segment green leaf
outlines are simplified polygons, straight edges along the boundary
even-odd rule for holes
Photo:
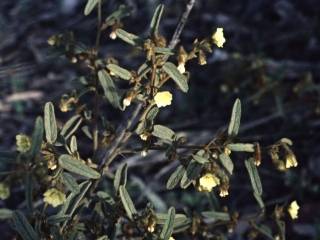
[[[105,20],[105,22],[111,24],[115,22],[116,21],[118,21],[125,17],[130,15],[131,8],[125,5],[121,4],[116,11],[115,11],[108,16]]]
[[[112,79],[108,73],[104,70],[100,70],[98,73],[98,77],[101,85],[104,91],[104,93],[110,104],[116,108],[117,108],[121,109],[120,102],[120,97],[117,89]]]
[[[175,82],[183,92],[187,92],[188,90],[188,85],[186,76],[180,73],[177,68],[173,63],[169,62],[168,62],[163,65],[163,69]]]
[[[0,208],[0,220],[4,220],[12,218],[13,214],[13,211],[9,209],[5,208]]]
[[[163,4],[159,4],[156,9],[153,15],[150,25],[151,34],[153,35],[157,35],[158,34],[159,24],[161,19],[162,13],[163,15],[164,6]]]
[[[118,65],[114,64],[108,64],[106,67],[113,73],[121,78],[126,80],[130,80],[132,77],[132,76],[131,72],[123,68]]]
[[[72,192],[77,193],[79,193],[80,189],[79,184],[78,186],[77,182],[74,177],[70,174],[66,172],[64,172],[63,171],[62,178],[64,184],[67,188],[69,190]]]
[[[91,168],[84,163],[80,160],[75,159],[71,156],[66,154],[64,154],[59,157],[59,166],[64,169],[82,176],[89,178],[95,179],[99,179],[100,178],[100,174],[95,170]]]
[[[230,221],[230,215],[228,213],[224,212],[209,211],[205,211],[201,213],[201,215],[209,220],[218,221],[218,220],[223,221]]]
[[[120,191],[119,190],[120,185],[123,185],[125,187],[127,180],[127,170],[128,168],[127,163],[124,163],[119,166],[116,172],[114,180],[114,187],[116,192]]]
[[[209,162],[209,159],[204,157],[197,154],[193,154],[195,155],[192,155],[192,159],[199,163],[200,164],[204,164]]]
[[[170,56],[176,54],[171,50],[173,49],[161,47],[156,47],[154,48],[155,52],[156,53],[165,55]]]
[[[167,127],[162,125],[154,125],[154,126],[153,130],[152,135],[161,139],[168,140],[168,141],[172,141],[175,135],[174,131]]]
[[[57,137],[57,125],[55,115],[54,106],[51,102],[47,102],[45,105],[44,110],[44,124],[46,136],[46,139],[48,143],[52,144],[56,141]]]
[[[194,180],[198,178],[201,172],[202,168],[203,165],[193,160],[188,164],[188,166],[182,178],[180,183],[180,187],[184,189],[188,187]]]
[[[99,2],[100,1],[102,0],[88,0],[84,10],[84,14],[85,16],[89,15]]]
[[[137,210],[136,210],[131,198],[128,193],[125,187],[121,185],[119,188],[120,197],[124,208],[126,212],[129,219],[133,220],[133,217],[136,213],[137,215]]]
[[[181,180],[186,170],[185,170],[184,166],[181,165],[176,168],[176,169],[171,175],[168,180],[166,184],[166,188],[169,189],[169,190],[174,188]]]
[[[245,161],[245,165],[247,169],[250,179],[253,190],[257,195],[261,196],[263,192],[262,187],[261,181],[258,172],[257,167],[255,166],[253,158],[249,158],[249,159]]]
[[[77,147],[78,149],[77,144],[77,140],[75,136],[73,135],[71,138],[70,145],[70,149],[72,153],[78,152],[77,151]]]
[[[170,207],[168,211],[168,218],[167,218],[160,234],[160,239],[163,240],[168,240],[171,236],[173,232],[174,227],[175,213],[175,209],[172,207]]]
[[[52,215],[47,218],[47,222],[51,225],[59,224],[60,223],[70,219],[71,217],[68,215]]]
[[[15,230],[17,231],[24,240],[35,240],[40,239],[38,235],[33,228],[24,215],[19,211],[15,211],[12,217]]]
[[[255,151],[254,146],[254,144],[248,143],[237,143],[233,144],[228,144],[226,147],[232,151],[239,152],[253,152]]]
[[[33,181],[31,172],[27,172],[24,179],[25,183],[25,196],[27,208],[30,214],[31,213],[33,212]]]
[[[68,215],[70,218],[71,219],[76,210],[79,206],[84,197],[87,193],[90,188],[91,184],[92,186],[92,181],[86,180],[88,181],[85,181],[80,184],[79,185],[80,190],[79,193],[73,192],[70,193],[67,198],[66,201],[57,215],[62,216]],[[63,224],[64,227],[70,219],[66,219]]]
[[[233,137],[237,135],[239,131],[241,116],[241,103],[240,99],[236,99],[236,100],[233,106],[231,118],[228,129],[228,135]]]
[[[143,40],[139,37],[138,36],[131,33],[129,33],[122,29],[118,28],[116,31],[116,35],[121,39],[129,44],[134,46],[141,45],[143,42]]]
[[[37,117],[35,124],[34,129],[32,136],[32,142],[30,150],[30,157],[33,158],[40,152],[43,139],[43,131],[44,133],[43,121],[41,117]]]
[[[61,136],[63,136],[66,141],[76,130],[77,130],[80,125],[82,121],[81,115],[76,115],[72,117],[71,117],[64,125],[60,132]]]
[[[227,155],[223,153],[219,155],[219,159],[224,167],[228,172],[231,175],[233,173],[234,165],[230,157]]]

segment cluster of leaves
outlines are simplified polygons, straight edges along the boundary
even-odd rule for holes
[[[246,154],[245,166],[252,185],[253,195],[259,206],[256,214],[248,219],[252,227],[250,237],[264,236],[269,239],[285,239],[284,222],[285,213],[282,206],[276,206],[272,215],[277,228],[267,226],[266,208],[263,198],[262,186],[257,167],[261,162],[261,151],[259,143],[244,143],[237,141],[241,117],[241,103],[238,98],[234,103],[228,128],[213,137],[211,141],[201,146],[188,145],[188,140],[166,126],[155,123],[161,108],[170,105],[173,96],[170,92],[161,90],[167,88],[171,80],[184,93],[188,92],[190,75],[185,69],[185,64],[196,57],[200,65],[206,64],[206,54],[211,52],[215,43],[220,48],[225,40],[220,29],[210,38],[194,42],[192,48],[188,53],[181,45],[178,50],[159,33],[159,26],[164,8],[163,4],[158,6],[151,21],[149,35],[144,38],[123,30],[121,19],[131,14],[129,8],[121,6],[102,22],[102,0],[88,0],[84,14],[89,15],[96,8],[98,15],[98,25],[96,45],[92,48],[85,48],[75,40],[73,34],[62,34],[51,37],[48,42],[57,49],[63,51],[70,61],[86,69],[88,74],[80,79],[82,89],[62,97],[59,105],[61,112],[72,112],[71,117],[63,124],[56,120],[56,110],[53,103],[49,102],[44,106],[44,116],[36,119],[34,130],[31,138],[25,135],[17,135],[17,153],[2,153],[0,158],[16,163],[12,166],[13,172],[4,182],[11,185],[19,181],[24,180],[25,200],[22,209],[14,211],[7,209],[1,209],[1,218],[11,220],[12,226],[23,239],[170,239],[175,236],[211,239],[225,239],[228,233],[233,231],[240,217],[237,211],[232,212],[225,208],[210,210],[195,214],[170,207],[166,213],[158,213],[150,202],[144,208],[136,209],[135,200],[129,195],[130,185],[127,163],[121,164],[113,174],[110,170],[111,163],[121,155],[138,153],[144,156],[151,150],[164,151],[168,160],[180,162],[167,180],[166,187],[171,190],[178,186],[183,190],[193,185],[196,191],[207,192],[219,189],[221,197],[227,197],[234,170],[234,164],[230,154],[234,152],[242,152]],[[137,70],[128,70],[120,65],[116,59],[101,57],[99,51],[101,32],[108,32],[113,40],[118,38],[131,45],[145,56],[145,60]],[[267,148],[276,165],[285,169],[297,165],[294,155],[290,147],[292,143],[286,138]],[[113,107],[116,111],[129,113],[124,122],[119,124],[110,122],[106,113],[102,111],[104,105]],[[10,196],[4,184],[1,189],[3,199]],[[92,147],[90,156],[84,157],[88,152],[88,140]],[[188,149],[187,153],[179,153],[180,148]],[[178,64],[173,63],[175,56]]]

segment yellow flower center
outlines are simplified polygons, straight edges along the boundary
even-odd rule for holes
[[[157,107],[161,108],[159,107],[164,107],[170,105],[171,105],[172,99],[172,94],[168,91],[162,91],[164,92],[159,92],[154,96],[154,100],[157,106]]]

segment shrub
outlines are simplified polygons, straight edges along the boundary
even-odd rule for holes
[[[0,199],[10,198],[10,186],[22,180],[26,197],[19,210],[1,209],[1,218],[10,220],[13,227],[23,239],[175,239],[226,239],[234,230],[239,223],[244,221],[250,224],[250,231],[245,234],[251,239],[285,239],[285,219],[288,215],[293,219],[297,218],[299,206],[297,202],[278,204],[266,204],[263,200],[263,189],[258,170],[263,152],[267,152],[278,170],[284,171],[298,164],[294,154],[291,149],[292,143],[290,139],[284,138],[270,146],[262,147],[257,142],[251,143],[240,141],[238,137],[241,119],[241,100],[235,99],[228,125],[208,142],[201,145],[191,145],[186,137],[163,125],[157,124],[157,116],[175,100],[168,85],[173,85],[184,93],[188,93],[191,76],[185,64],[196,59],[200,65],[206,65],[206,54],[211,53],[213,48],[222,47],[226,41],[222,28],[217,28],[212,35],[202,40],[195,39],[191,49],[187,50],[181,45],[176,49],[180,35],[194,2],[190,0],[170,42],[159,33],[159,25],[164,9],[163,5],[157,6],[150,24],[150,31],[147,37],[138,36],[123,29],[122,19],[130,15],[130,9],[122,5],[102,21],[102,0],[88,0],[83,14],[90,15],[96,8],[98,26],[95,46],[91,48],[83,48],[72,33],[53,35],[47,42],[58,51],[62,51],[71,62],[86,70],[87,75],[80,79],[82,89],[75,89],[72,94],[63,95],[59,104],[60,112],[69,112],[69,119],[63,124],[56,119],[57,104],[49,102],[44,105],[44,116],[36,119],[32,137],[22,134],[17,135],[17,153],[2,153],[2,159],[10,159],[16,163],[13,167],[14,175],[7,176],[0,185]],[[143,206],[135,204],[139,197],[128,175],[130,169],[121,156],[135,155],[145,157],[152,151],[164,152],[169,163],[176,163],[166,183],[166,188],[182,198],[186,194],[192,199],[193,192],[201,192],[204,199],[209,201],[210,207],[194,209],[176,203],[165,212],[158,212],[159,206],[170,198],[154,195],[148,196],[150,201]],[[235,176],[234,159],[238,153],[241,157],[252,187],[252,195],[257,203],[250,214],[242,217],[238,209],[220,206],[221,199],[227,198]],[[139,67],[134,70],[124,68],[115,58],[104,58],[100,50],[100,35],[108,32],[111,39],[119,39],[132,46],[144,58]],[[123,114],[124,122],[111,121],[110,113]],[[144,188],[145,184],[136,180]],[[122,164],[113,165],[121,160]]]

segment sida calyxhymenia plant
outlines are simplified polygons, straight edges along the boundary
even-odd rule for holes
[[[84,48],[76,39],[72,33],[60,34],[50,37],[48,42],[55,50],[62,51],[71,62],[86,70],[86,76],[80,78],[81,88],[61,97],[60,103],[46,103],[44,107],[44,116],[36,119],[32,136],[21,134],[16,136],[16,153],[1,153],[1,159],[10,159],[17,164],[11,165],[12,174],[5,175],[0,184],[0,199],[10,199],[10,187],[23,181],[24,199],[17,210],[1,209],[1,218],[10,221],[12,228],[24,239],[173,239],[228,239],[240,221],[248,223],[247,237],[251,239],[285,239],[285,220],[288,216],[294,219],[298,216],[299,205],[293,198],[291,203],[267,205],[263,200],[263,190],[258,171],[263,152],[267,152],[277,169],[283,171],[298,164],[291,147],[292,143],[290,139],[284,138],[270,146],[260,146],[258,142],[250,143],[239,141],[237,137],[240,128],[241,110],[241,103],[239,99],[235,100],[226,129],[201,145],[191,145],[188,139],[168,127],[157,123],[157,116],[163,108],[169,107],[174,98],[168,87],[168,82],[186,94],[193,75],[187,70],[186,63],[196,60],[200,65],[206,64],[206,55],[216,47],[222,48],[226,41],[222,27],[217,28],[212,35],[202,40],[195,39],[190,50],[178,45],[180,35],[195,0],[189,2],[172,38],[168,40],[159,33],[159,25],[164,9],[162,4],[156,8],[150,23],[150,31],[146,38],[125,31],[121,20],[130,15],[130,8],[123,5],[104,19],[102,12],[102,0],[88,0],[83,14],[88,15],[97,12],[97,32],[95,44],[89,48]],[[170,206],[166,212],[158,212],[157,200],[143,205],[137,205],[136,193],[127,174],[130,170],[125,160],[127,156],[137,155],[143,158],[151,151],[164,152],[168,161],[177,163],[163,185],[169,191],[192,195],[195,191],[200,192],[211,201],[208,208],[190,209],[186,206]],[[256,201],[255,211],[243,217],[237,209],[230,209],[219,204],[221,198],[229,198],[229,190],[232,185],[234,173],[234,163],[231,157],[239,153],[244,157],[242,164],[251,183],[252,191],[248,190]],[[112,40],[120,40],[130,45],[145,58],[137,69],[125,69],[116,59],[104,57],[100,50],[100,39],[108,34]],[[119,123],[111,120],[104,110],[114,108],[113,112],[121,113],[123,121]],[[64,123],[56,120],[56,111],[67,112],[72,116]]]

